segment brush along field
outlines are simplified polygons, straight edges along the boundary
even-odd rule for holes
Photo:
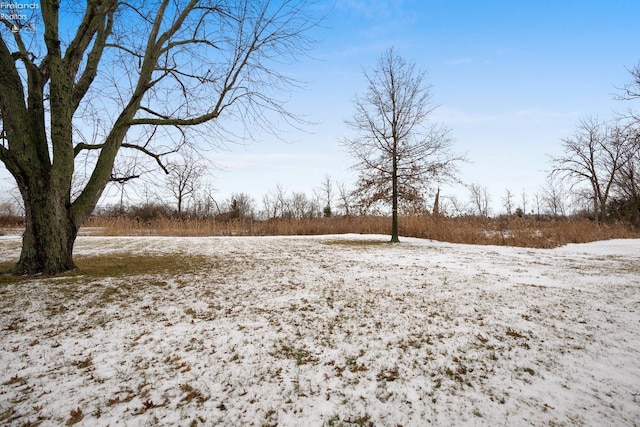
[[[386,236],[339,235],[316,237],[243,237],[185,238],[157,237],[79,237],[75,250],[80,272],[53,278],[0,278],[0,425],[137,425],[312,426],[533,425],[640,425],[640,240],[614,240],[546,249],[461,245],[406,238],[398,245],[388,245]],[[19,252],[19,237],[0,236],[0,262],[14,262]]]

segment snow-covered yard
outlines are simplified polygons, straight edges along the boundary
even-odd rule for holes
[[[189,238],[147,237],[123,238],[79,237],[76,247],[76,257],[115,253],[205,255],[209,266],[182,274],[131,275],[108,278],[45,278],[0,287],[0,425],[146,425],[303,426],[374,425],[378,426],[469,425],[640,425],[640,240],[616,240],[545,250],[459,245],[405,238],[400,245],[381,244],[388,237],[347,235],[315,237]],[[0,236],[0,260],[16,260],[19,237]]]

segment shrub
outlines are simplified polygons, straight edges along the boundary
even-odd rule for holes
[[[628,223],[618,222],[607,224],[599,224],[583,218],[573,220],[529,217],[503,217],[496,219],[475,216],[451,217],[425,215],[413,215],[400,217],[400,235],[457,243],[498,245],[547,248],[559,246],[569,243],[578,243],[615,238],[640,238],[640,231],[634,229]],[[362,234],[389,234],[391,222],[388,216],[336,216],[324,218],[281,218],[262,221],[243,219],[219,221],[214,218],[203,219],[191,218],[176,219],[162,217],[143,222],[128,218],[92,217],[85,225],[89,227],[100,227],[99,233],[107,235],[150,235],[191,236],[312,235],[355,233]]]

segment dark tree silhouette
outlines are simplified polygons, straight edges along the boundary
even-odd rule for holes
[[[390,47],[380,58],[375,69],[364,74],[369,86],[365,95],[354,100],[356,113],[347,124],[358,133],[356,137],[343,139],[342,143],[356,160],[355,168],[359,174],[355,191],[362,204],[368,207],[378,204],[391,205],[392,213],[391,242],[398,242],[398,212],[401,205],[424,208],[425,190],[431,185],[453,175],[455,163],[463,158],[450,152],[452,142],[449,129],[439,124],[428,123],[435,108],[431,102],[431,89],[426,80],[426,72],[416,70],[415,64],[405,61]]]

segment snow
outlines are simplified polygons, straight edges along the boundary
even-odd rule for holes
[[[573,245],[547,250],[450,244],[404,237],[400,245],[382,244],[388,236],[338,235],[315,237],[237,237],[197,238],[81,236],[76,243],[76,257],[115,253],[203,255],[212,260],[210,268],[177,276],[159,274],[95,279],[42,278],[0,287],[0,424],[10,424],[110,426],[179,425],[280,425],[284,426],[361,425],[391,426],[456,425],[640,425],[640,240],[617,240]],[[18,236],[0,236],[0,261],[16,260],[19,249]]]

